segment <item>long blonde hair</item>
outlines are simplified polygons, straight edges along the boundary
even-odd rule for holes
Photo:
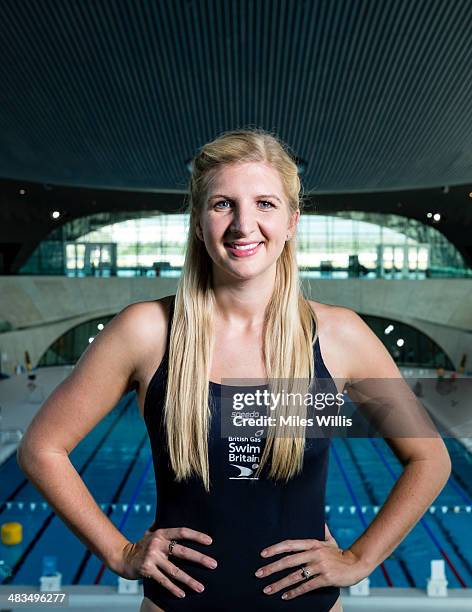
[[[170,460],[177,480],[183,480],[194,474],[201,476],[206,490],[210,490],[208,455],[208,439],[211,420],[209,382],[213,341],[213,318],[215,299],[212,283],[212,263],[204,243],[196,235],[196,224],[205,202],[208,186],[214,172],[223,165],[241,162],[267,162],[279,172],[288,200],[291,213],[299,210],[303,203],[298,168],[287,147],[275,135],[259,129],[248,129],[224,133],[202,147],[192,161],[188,209],[190,220],[185,259],[176,294],[172,327],[170,335],[168,375],[164,411]],[[296,258],[296,235],[285,244],[277,263],[274,290],[266,309],[263,330],[263,353],[270,391],[277,392],[281,379],[298,379],[311,380],[314,373],[313,346],[317,331],[317,321],[312,309],[302,293]],[[269,432],[258,470],[259,474],[270,457],[269,478],[287,481],[300,471],[303,463],[305,436],[276,437]]]

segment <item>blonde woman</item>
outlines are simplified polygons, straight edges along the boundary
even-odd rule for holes
[[[381,342],[352,310],[306,300],[301,292],[296,265],[296,234],[300,213],[300,184],[297,167],[285,146],[272,134],[259,130],[227,132],[203,147],[194,158],[190,189],[190,225],[186,257],[176,296],[130,305],[117,315],[86,350],[69,378],[55,390],[31,425],[18,452],[20,464],[71,529],[116,573],[129,579],[143,579],[145,596],[140,611],[196,611],[285,610],[328,612],[342,610],[338,587],[356,584],[386,558],[413,527],[446,482],[450,471],[450,459],[440,438],[395,438],[389,442],[405,468],[386,502],[366,531],[347,549],[341,551],[325,523],[324,510],[329,440],[268,434],[265,439],[232,439],[221,436],[222,402],[228,379],[275,381],[326,378],[338,393],[353,378],[399,378],[399,371]],[[112,409],[123,393],[134,387],[149,433],[154,460],[158,501],[155,521],[138,542],[129,542],[103,514],[68,459],[68,452]]]

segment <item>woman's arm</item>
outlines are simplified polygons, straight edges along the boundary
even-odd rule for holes
[[[367,529],[348,549],[355,555],[366,568],[366,575],[370,573],[391,553],[413,528],[440,492],[449,478],[451,467],[449,456],[441,439],[402,439],[386,440],[397,456],[405,458],[404,469],[379,512]]]
[[[291,554],[258,569],[256,576],[264,578],[287,568],[296,568],[291,573],[267,586],[263,592],[273,595],[285,588],[291,588],[281,596],[285,599],[293,599],[311,590],[332,585],[337,586],[349,586],[355,584],[368,575],[383,561],[408,534],[446,483],[451,470],[451,462],[446,448],[441,438],[436,433],[436,437],[391,437],[385,439],[405,468],[378,514],[362,535],[347,550],[341,550],[326,526],[325,540],[287,540],[267,547],[260,555],[265,559],[285,553]],[[374,390],[374,397],[379,397],[376,392],[386,387],[391,391],[397,383],[385,379],[404,379],[385,347],[359,316],[349,309],[336,308],[335,316],[331,318],[330,351],[342,380],[357,381],[352,387],[365,391]],[[411,417],[411,411],[405,410],[403,399],[409,396],[405,393],[390,404],[384,414],[389,428],[395,429],[397,416],[405,419],[409,426],[417,424]],[[416,432],[433,432],[427,421],[417,410],[419,418]],[[299,568],[303,565],[314,576],[307,580],[303,579]],[[376,399],[374,408],[378,411],[382,403]],[[405,408],[416,408],[415,402],[410,402]],[[402,394],[404,382],[398,388]]]
[[[70,375],[52,393],[35,416],[28,428],[17,451],[17,457],[20,467],[54,509],[57,514],[80,539],[85,545],[113,570],[118,572],[124,549],[129,543],[102,511],[97,504],[69,459],[69,454],[84,437],[110,412],[120,399],[131,387],[140,357],[145,348],[146,337],[150,330],[143,322],[152,309],[153,319],[153,334],[165,333],[165,316],[159,316],[161,309],[151,302],[143,302],[126,307],[106,326],[84,352]]]
[[[387,558],[412,529],[445,485],[451,472],[451,463],[448,452],[442,439],[438,433],[437,437],[391,437],[385,439],[402,464],[404,469],[379,512],[366,530],[348,549],[366,568],[366,574],[370,573],[374,568]],[[402,379],[402,375],[387,350],[382,343],[358,315],[348,309],[343,309],[343,322],[340,328],[346,353],[349,357],[348,372],[351,380],[362,379]],[[395,415],[395,403],[392,404],[393,419],[402,419],[402,414]],[[420,423],[418,429],[424,426]]]

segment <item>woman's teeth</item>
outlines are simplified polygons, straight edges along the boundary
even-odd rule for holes
[[[260,243],[251,243],[253,244],[243,245],[238,245],[230,244],[231,247],[236,249],[239,250],[249,250],[255,248]]]

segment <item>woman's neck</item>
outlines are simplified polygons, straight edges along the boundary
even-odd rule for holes
[[[216,302],[216,315],[221,322],[230,326],[245,328],[258,327],[263,323],[265,314],[266,307],[269,302],[272,295],[272,288],[269,292],[262,287],[256,292],[252,290],[251,291],[225,287],[224,289],[218,288],[214,290]]]

